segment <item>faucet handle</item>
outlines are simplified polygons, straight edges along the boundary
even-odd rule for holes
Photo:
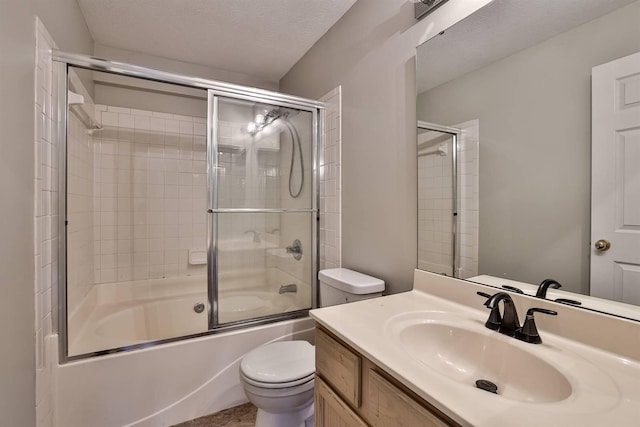
[[[515,338],[519,339],[528,343],[539,344],[543,342],[540,337],[536,326],[534,317],[534,313],[538,312],[544,314],[556,316],[558,313],[552,310],[539,308],[530,308],[527,312],[525,321],[521,329],[515,332]]]
[[[492,308],[488,319],[485,324],[486,327],[493,330],[497,330],[501,327],[502,319],[498,304],[496,306]],[[480,296],[487,298],[487,301],[493,296],[484,292],[478,291],[477,294]],[[486,307],[487,302],[485,302]]]

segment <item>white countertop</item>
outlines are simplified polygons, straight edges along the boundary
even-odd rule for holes
[[[452,419],[464,426],[492,427],[501,426],[640,426],[640,362],[592,347],[540,330],[543,344],[528,344],[484,328],[486,332],[538,357],[553,366],[564,375],[571,385],[572,393],[568,398],[556,402],[534,403],[509,399],[477,389],[471,384],[466,384],[453,380],[408,354],[394,339],[390,320],[427,312],[442,312],[453,313],[481,326],[489,315],[478,298],[478,310],[418,290],[359,302],[312,310],[310,314],[315,320]],[[554,321],[563,321],[559,315]],[[519,313],[522,320],[525,313]]]

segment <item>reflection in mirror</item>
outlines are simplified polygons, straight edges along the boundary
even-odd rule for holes
[[[428,125],[418,126],[418,182],[420,182],[418,197],[418,268],[450,276],[453,275],[457,258],[456,254],[454,216],[456,209],[454,205],[456,199],[453,178],[457,175],[453,174],[455,158],[453,154],[456,146],[456,133],[452,133],[435,130]]]
[[[477,132],[479,143],[470,168],[478,171],[465,177],[463,163],[459,170],[459,234],[452,247],[459,247],[458,268],[452,268],[453,275],[498,286],[515,286],[532,295],[543,280],[551,277],[562,284],[561,289],[548,289],[547,298],[574,300],[588,307],[640,320],[640,310],[627,304],[640,304],[640,182],[640,53],[640,27],[640,1],[629,0],[562,2],[547,0],[528,2],[496,0],[417,49],[417,120],[462,129],[460,153],[465,153],[465,138],[474,138],[464,124]],[[441,223],[440,234],[426,232],[428,217],[419,212],[419,250],[447,242],[441,231],[448,230],[448,223]],[[422,178],[440,171],[420,170],[422,160],[419,153],[419,206],[438,206],[427,201],[425,194],[431,194]],[[420,252],[419,268],[446,274],[424,260]],[[474,271],[473,257],[465,262],[464,249],[478,252]],[[611,242],[610,250],[600,250],[593,245],[599,240]],[[600,218],[614,226],[608,230],[595,225]],[[464,207],[480,209],[476,222]],[[605,259],[604,274],[591,269]],[[610,185],[598,191],[592,180]],[[478,189],[476,205],[472,198],[474,186]],[[611,219],[601,213],[611,211]],[[465,234],[471,238],[463,243]]]
[[[478,132],[476,120],[450,127],[419,121],[418,126],[418,268],[437,273],[462,278],[468,278],[478,275]]]

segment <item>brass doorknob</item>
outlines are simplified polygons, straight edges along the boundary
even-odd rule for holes
[[[596,241],[594,245],[597,250],[601,251],[605,251],[611,248],[611,243],[607,240],[601,239],[597,241]]]

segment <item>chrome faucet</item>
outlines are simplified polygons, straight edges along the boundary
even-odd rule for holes
[[[540,284],[538,288],[535,296],[539,298],[546,299],[546,295],[549,288],[552,288],[557,289],[561,287],[560,283],[553,279],[544,279]]]
[[[286,247],[286,253],[289,253],[293,255],[294,259],[298,261],[301,259],[303,252],[301,243],[299,239],[295,239],[292,245]]]

